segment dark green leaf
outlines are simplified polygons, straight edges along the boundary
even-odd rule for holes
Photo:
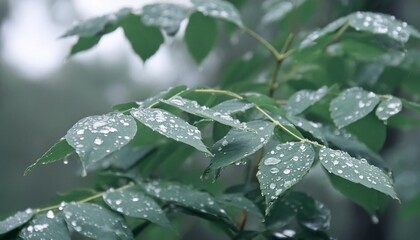
[[[305,119],[305,118],[300,117],[291,115],[289,114],[287,117],[288,120],[296,126],[301,129],[305,131],[310,133],[311,135],[320,140],[325,143],[325,139],[323,134],[321,130],[322,125],[320,123],[316,123]]]
[[[415,111],[420,112],[420,104],[413,102],[407,101],[409,100],[401,99],[402,102],[404,107],[408,108]]]
[[[218,112],[214,111],[208,107],[199,105],[196,101],[185,99],[179,96],[175,96],[167,100],[162,100],[160,101],[177,108],[181,110],[201,117],[210,119],[229,126],[237,128],[246,128],[246,125],[241,123],[237,119],[233,119],[230,115],[222,112]]]
[[[412,218],[417,216],[420,215],[420,194],[417,194],[414,198],[409,200],[409,201],[404,202],[403,206],[402,204],[401,212],[402,216],[406,218]]]
[[[35,212],[31,209],[26,209],[28,210],[18,212],[12,216],[9,217],[1,221],[0,222],[0,235],[8,232],[19,227],[27,222],[33,217],[34,213]]]
[[[212,146],[211,151],[214,155],[208,168],[214,170],[224,167],[237,162],[256,152],[266,144],[272,135],[275,126],[267,121],[259,121],[248,122],[247,127],[256,131],[251,131],[236,129],[231,129],[226,136],[219,140]]]
[[[287,142],[283,144],[279,144],[273,148],[267,149],[267,153],[261,161],[259,165],[259,170],[257,174],[257,177],[260,183],[261,192],[266,198],[266,202],[270,205],[283,193],[301,180],[311,168],[315,157],[315,152],[310,144],[306,143]]]
[[[104,158],[104,157],[126,145],[134,136],[136,134],[137,128],[135,121],[131,116],[128,116],[121,113],[110,113],[105,115],[99,115],[87,117],[76,123],[67,133],[65,137],[67,141],[72,147],[76,149],[77,154],[79,155],[84,167],[94,163]]]
[[[274,99],[262,94],[256,93],[250,92],[252,93],[248,93],[244,94],[244,98],[248,101],[253,103],[258,106],[262,106],[273,105],[275,106],[276,105],[276,101]]]
[[[174,183],[159,181],[154,181],[146,184],[145,189],[148,193],[166,202],[170,202],[182,207],[205,214],[209,214],[213,216],[221,219],[228,222],[231,222],[230,217],[226,213],[224,209],[220,207],[215,198],[206,192],[199,191],[189,186]]]
[[[200,13],[193,13],[189,19],[189,22],[186,29],[184,37],[184,41],[190,53],[197,63],[201,63],[203,59],[207,56],[215,44],[217,37],[217,25],[213,18],[205,16]]]
[[[340,128],[344,127],[364,117],[370,113],[375,107],[379,102],[379,98],[376,94],[372,92],[368,92],[358,87],[354,87],[344,91],[337,97],[331,102],[330,107],[331,116],[335,124]]]
[[[69,55],[73,55],[80,52],[87,50],[97,45],[99,42],[102,36],[94,36],[90,37],[79,37],[79,38],[76,43],[71,48]]]
[[[116,240],[133,239],[132,232],[126,225],[122,217],[115,213],[98,205],[89,203],[72,203],[65,206],[63,210],[67,225],[69,226],[77,232],[87,237],[95,239],[114,239]]]
[[[64,159],[75,151],[67,142],[64,138],[54,145],[43,155],[37,161],[31,165],[25,170],[24,175],[26,175],[34,168],[40,165],[50,164],[51,163]]]
[[[327,148],[322,148],[319,153],[319,158],[322,165],[326,168],[328,172],[332,173],[337,176],[345,179],[355,183],[358,183],[368,188],[371,188],[375,190],[383,193],[395,199],[398,199],[392,185],[392,181],[389,176],[384,173],[383,171],[376,167],[367,163],[367,161],[363,159],[360,160],[352,157],[348,154],[344,152],[338,150],[334,150]]]
[[[402,109],[402,103],[400,99],[396,97],[391,96],[386,99],[381,101],[377,108],[376,109],[376,116],[381,120],[385,121],[387,120],[394,115],[398,114]]]
[[[130,43],[133,50],[143,61],[145,61],[155,54],[158,50],[160,46],[164,41],[163,36],[161,32],[157,27],[145,25],[141,20],[139,16],[134,15],[130,14],[121,24],[125,35],[127,39]]]
[[[294,94],[289,98],[286,106],[285,107],[286,111],[290,112],[291,114],[296,115],[301,113],[306,109],[314,104],[323,98],[327,93],[328,87],[324,86],[315,91],[307,90],[303,90],[299,91]]]
[[[385,194],[364,186],[360,184],[350,181],[340,177],[333,174],[328,174],[331,182],[335,189],[342,193],[342,194],[361,206],[372,215],[375,214],[376,211],[385,209],[386,203],[388,203],[389,199]]]
[[[234,114],[242,112],[244,112],[249,109],[254,107],[255,105],[252,103],[247,102],[242,100],[235,99],[231,99],[223,102],[211,108],[214,111],[221,112],[227,114]]]
[[[245,197],[241,194],[223,194],[219,196],[216,199],[219,203],[226,206],[230,206],[244,210],[258,217],[263,217],[263,216],[260,210],[252,201]]]
[[[63,202],[73,202],[82,200],[97,194],[97,192],[92,189],[76,189],[74,190],[69,192],[61,193],[57,193],[56,197],[55,195],[51,202],[52,205],[57,205],[62,203]]]
[[[110,190],[103,195],[103,199],[112,209],[125,215],[137,218],[142,218],[165,227],[170,227],[170,223],[165,214],[159,205],[151,198],[146,195],[137,187],[131,187],[126,189],[114,190]]]
[[[19,237],[25,240],[28,239],[32,239],[36,240],[43,239],[51,239],[70,240],[70,234],[68,230],[65,222],[61,214],[54,214],[54,212],[50,210],[45,214],[39,215],[29,222],[29,224],[23,228],[19,234]]]
[[[153,109],[145,108],[147,109],[139,108],[131,111],[131,113],[133,116],[145,125],[155,131],[167,137],[175,140],[192,146],[198,150],[206,153],[211,154],[207,148],[201,140],[201,132],[195,127],[186,122],[182,119],[166,111],[159,109]]]
[[[191,0],[191,1],[198,11],[204,14],[212,17],[221,19],[234,23],[242,28],[243,24],[239,13],[237,9],[230,3],[226,1],[218,0]]]
[[[152,4],[144,6],[142,10],[142,18],[145,25],[152,26],[156,26],[163,29],[169,33],[167,34],[173,35],[177,32],[179,28],[181,23],[184,19],[188,17],[189,12],[187,8],[182,5],[178,4],[166,3],[155,3],[157,4]]]

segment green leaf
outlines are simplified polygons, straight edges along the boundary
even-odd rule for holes
[[[375,34],[384,35],[395,41],[403,43],[407,42],[411,36],[418,38],[420,37],[419,32],[411,26],[404,22],[397,20],[393,16],[384,14],[368,12],[356,12],[344,17],[340,18],[329,24],[321,30],[316,31],[312,33],[303,41],[301,46],[304,47],[311,45],[313,42],[322,37],[337,30],[344,25],[348,24],[356,30],[369,32]]]
[[[230,3],[226,1],[218,0],[191,0],[191,1],[198,11],[206,15],[216,18],[222,19],[233,23],[240,27],[244,26],[243,25],[240,14],[237,9]]]
[[[98,205],[89,203],[72,203],[65,206],[63,210],[67,225],[69,226],[77,232],[87,237],[95,239],[113,239],[117,240],[129,239],[133,239],[132,233],[125,223],[122,217],[115,213]]]
[[[209,53],[214,46],[217,38],[217,25],[214,19],[206,16],[200,13],[195,13],[190,16],[188,24],[186,30],[185,29],[184,41],[186,45],[189,52],[197,63],[200,64],[203,60]]]
[[[287,0],[283,1],[272,1],[264,2],[264,6],[266,10],[264,16],[263,16],[261,21],[264,23],[268,23],[277,22],[281,21],[285,16],[301,5],[306,1],[304,0]]]
[[[400,99],[396,97],[391,96],[385,100],[382,100],[376,109],[375,113],[377,117],[381,120],[385,121],[389,118],[399,113],[402,109],[402,103]]]
[[[233,194],[223,194],[217,197],[216,200],[221,204],[226,206],[230,206],[244,210],[251,214],[252,214],[258,217],[262,218],[263,216],[259,208],[250,200],[241,194],[237,194],[235,193]]]
[[[188,91],[188,88],[184,85],[179,85],[181,86],[172,87],[166,90],[162,91],[151,97],[146,99],[145,100],[141,102],[137,102],[138,106],[145,108],[149,107],[152,105],[157,103],[161,100],[165,100],[170,98],[176,95],[182,93],[180,92]]]
[[[323,98],[327,93],[328,87],[324,86],[315,91],[307,90],[303,90],[299,91],[294,94],[289,98],[286,106],[285,107],[286,111],[294,115],[300,114],[301,113],[306,109],[314,104]]]
[[[248,122],[246,126],[250,129],[254,129],[256,131],[249,131],[237,129],[231,129],[226,136],[219,140],[212,146],[211,151],[214,155],[208,168],[208,169],[215,170],[229,165],[237,162],[256,152],[266,144],[272,135],[274,129],[274,125],[270,123],[265,121],[258,120],[256,121]]]
[[[50,164],[51,163],[64,159],[75,151],[67,142],[64,138],[51,147],[48,151],[39,158],[36,162],[31,165],[25,170],[24,175],[26,175],[34,168],[40,165]]]
[[[109,190],[103,195],[103,199],[107,205],[111,207],[114,210],[128,216],[132,217],[145,219],[149,221],[160,225],[166,227],[170,227],[170,223],[165,214],[159,205],[151,198],[147,196],[137,187],[131,187],[126,189],[116,190]]]
[[[415,29],[407,25],[407,23],[398,20],[393,16],[384,14],[368,12],[359,12],[349,15],[348,18],[349,24],[358,31],[365,31],[370,32],[376,34],[384,34],[393,39],[399,42],[407,42],[411,35],[418,37],[417,34],[419,33]]]
[[[164,3],[157,3],[155,4],[150,4],[143,7],[142,12],[142,19],[144,23],[149,26],[156,26],[163,29],[171,35],[175,35],[178,30],[182,21],[188,17],[189,12],[187,8],[182,5],[178,4]]]
[[[420,194],[417,194],[415,197],[403,203],[401,210],[401,215],[406,218],[413,218],[419,215],[420,215]]]
[[[160,100],[162,102],[177,108],[185,112],[193,114],[201,117],[210,119],[225,125],[237,128],[246,128],[245,124],[239,122],[239,120],[233,118],[228,114],[221,112],[214,111],[208,107],[199,105],[196,101],[194,101],[180,97],[181,96],[175,96],[167,100]]]
[[[267,215],[265,221],[267,228],[275,230],[280,229],[287,225],[291,221],[293,217],[296,217],[297,222],[302,226],[313,231],[319,231],[328,230],[330,225],[330,211],[325,206],[325,205],[304,193],[291,191],[287,193],[276,201],[270,211]]]
[[[344,91],[337,97],[331,101],[330,108],[331,116],[336,126],[340,128],[344,127],[364,117],[370,113],[375,107],[379,102],[379,98],[376,94],[372,92],[368,92],[358,87],[354,87]]]
[[[141,20],[139,16],[134,15],[130,14],[121,24],[124,31],[125,36],[130,43],[133,50],[143,61],[145,61],[155,54],[158,50],[160,46],[164,41],[163,36],[161,32],[157,27],[145,25]]]
[[[276,106],[277,105],[275,100],[272,98],[262,94],[251,92],[252,93],[248,93],[244,94],[244,98],[248,101],[253,103],[258,106],[262,107],[265,106],[272,105]]]
[[[153,109],[145,108],[147,109],[137,108],[139,109],[132,110],[131,113],[134,117],[148,127],[157,132],[167,137],[186,144],[190,145],[198,150],[206,153],[211,154],[207,148],[201,140],[201,132],[195,127],[186,122],[182,119],[166,111],[159,109]]]
[[[97,45],[99,42],[102,36],[94,36],[90,37],[79,37],[79,38],[76,43],[71,48],[69,55],[73,55],[80,52],[87,50]]]
[[[102,35],[106,28],[110,26],[114,25],[129,14],[130,14],[131,10],[127,8],[125,8],[113,13],[94,18],[86,20],[75,26],[66,32],[62,37],[76,36],[83,37],[91,37],[97,35]]]
[[[148,193],[163,201],[173,203],[181,207],[197,212],[215,217],[228,223],[232,221],[226,213],[224,209],[217,203],[216,199],[206,192],[199,191],[189,186],[174,183],[159,181],[154,181],[146,184],[145,189]]]
[[[126,145],[134,136],[136,134],[137,128],[135,121],[131,116],[128,116],[121,113],[111,113],[103,115],[99,115],[87,117],[77,122],[67,133],[65,137],[68,143],[75,149],[81,160],[84,168],[104,158],[104,157]]]
[[[415,111],[420,112],[420,104],[413,102],[407,101],[409,100],[401,99],[402,102],[404,107],[407,108],[408,108]]]
[[[311,145],[307,143],[287,142],[288,143],[279,144],[267,150],[267,153],[261,161],[259,165],[259,170],[257,174],[257,177],[260,184],[262,195],[266,196],[266,202],[269,203],[269,207],[279,196],[301,180],[311,168],[315,157],[314,151]]]
[[[310,133],[311,135],[320,140],[323,142],[325,142],[325,138],[321,130],[322,124],[313,122],[305,119],[305,118],[288,114],[287,119],[294,125],[303,130]]]
[[[322,148],[319,153],[319,158],[321,163],[327,170],[329,172],[337,176],[345,179],[355,183],[358,183],[368,188],[371,188],[378,191],[383,193],[395,199],[398,199],[392,185],[392,181],[389,176],[384,173],[383,171],[376,167],[367,163],[367,161],[363,159],[360,160],[352,157],[348,154],[344,152],[338,150],[334,150],[327,148]]]
[[[244,112],[249,109],[253,108],[255,105],[252,103],[247,102],[242,100],[236,99],[232,99],[223,102],[211,108],[214,111],[220,112],[231,115],[232,114],[241,113],[239,112]]]
[[[70,234],[65,223],[63,218],[61,214],[54,214],[54,212],[50,210],[45,214],[39,215],[29,222],[29,224],[23,228],[19,234],[19,237],[24,240],[31,239],[37,240],[42,239],[51,239],[70,240]]]
[[[0,222],[0,235],[8,232],[21,226],[27,222],[33,217],[34,213],[35,212],[31,209],[26,209],[28,210],[18,212],[11,216],[1,221]]]
[[[345,179],[340,177],[333,174],[328,174],[333,187],[345,196],[364,208],[368,212],[373,215],[377,212],[376,211],[384,210],[389,200],[388,196],[382,193],[354,182]]]
[[[52,201],[51,202],[52,205],[58,205],[62,203],[63,202],[71,202],[80,201],[82,200],[90,197],[97,194],[97,192],[92,189],[76,189],[69,192],[61,193],[57,193],[57,195],[53,197]]]

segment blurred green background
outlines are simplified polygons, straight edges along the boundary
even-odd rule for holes
[[[183,84],[190,86],[215,84],[222,73],[225,63],[247,52],[255,43],[247,39],[233,39],[220,34],[217,49],[198,67],[190,57],[179,37],[168,39],[157,55],[144,64],[132,52],[119,31],[104,39],[94,50],[67,59],[68,48],[76,39],[57,39],[75,21],[113,11],[125,6],[138,6],[152,1],[134,0],[128,1],[110,0],[68,1],[46,0],[0,0],[0,183],[0,218],[21,209],[46,205],[57,192],[62,192],[89,185],[93,177],[80,178],[80,164],[71,160],[68,165],[54,164],[36,169],[24,178],[23,170],[39,157],[77,121],[86,116],[107,112],[113,104],[131,100],[141,100],[168,86]],[[418,239],[420,216],[405,216],[397,203],[393,203],[387,211],[378,216],[380,223],[376,223],[363,210],[332,189],[326,178],[318,171],[313,171],[299,187],[327,205],[332,211],[331,235],[340,239]],[[420,151],[417,140],[420,135],[420,131],[398,133],[390,131],[387,146],[393,147],[382,151],[383,156],[394,169],[397,191],[403,200],[415,199],[420,187]],[[341,15],[360,10],[382,12],[394,15],[420,29],[420,0],[319,0],[317,4],[316,15],[310,23],[311,27],[320,27]],[[262,1],[238,0],[233,2],[242,4],[241,10],[245,20],[252,28],[260,30],[253,20],[260,18]],[[270,35],[270,29],[266,30],[265,35]]]

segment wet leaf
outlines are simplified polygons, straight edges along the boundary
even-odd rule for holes
[[[27,222],[33,217],[34,213],[35,212],[31,209],[26,209],[28,210],[18,212],[11,216],[1,221],[0,222],[0,234],[3,234],[8,232],[21,226]]]
[[[209,214],[226,222],[229,223],[232,221],[225,211],[217,202],[215,198],[206,192],[199,191],[189,186],[174,183],[159,181],[154,181],[146,184],[145,189],[148,193],[166,202],[170,202],[182,207],[204,214]]]
[[[283,1],[268,1],[263,4],[266,11],[264,16],[263,16],[261,21],[264,23],[278,22],[282,20],[285,16],[301,5],[306,1],[304,0],[287,0]]]
[[[266,197],[266,202],[270,204],[268,207],[283,193],[301,180],[311,168],[315,157],[314,151],[311,145],[307,143],[295,142],[286,142],[288,143],[279,144],[272,148],[267,150],[267,153],[261,161],[259,165],[259,170],[257,174],[258,181],[259,181],[262,194]]]
[[[334,150],[327,148],[322,148],[319,153],[319,158],[321,163],[327,170],[329,172],[337,176],[345,179],[355,183],[358,183],[368,188],[371,188],[378,191],[383,193],[395,199],[398,199],[392,185],[393,184],[391,178],[378,168],[374,166],[369,164],[366,160],[362,159],[360,160],[352,157],[348,154],[344,152],[338,150]]]
[[[231,99],[223,102],[213,107],[212,108],[213,111],[216,111],[221,112],[227,114],[234,114],[242,112],[244,112],[249,109],[254,107],[255,105],[252,103],[247,102],[242,100],[235,99]]]
[[[337,97],[331,101],[330,108],[331,116],[336,126],[340,128],[344,127],[364,117],[370,113],[375,107],[379,102],[379,98],[376,94],[372,92],[368,92],[358,87],[354,87],[344,91]]]
[[[391,96],[385,100],[382,100],[376,109],[376,116],[381,120],[385,121],[389,118],[399,113],[402,109],[402,103],[400,99],[396,97]]]
[[[150,26],[156,26],[163,29],[169,33],[167,34],[173,35],[177,32],[179,28],[182,21],[188,17],[189,13],[188,9],[182,5],[178,4],[164,3],[157,3],[155,4],[150,4],[143,7],[142,16],[143,23]]]
[[[257,121],[248,122],[247,127],[256,131],[250,131],[238,129],[231,129],[226,136],[219,140],[212,146],[211,151],[214,155],[208,168],[214,170],[224,167],[237,162],[256,152],[266,144],[273,133],[274,125],[268,122],[264,121],[257,120]]]
[[[166,111],[160,109],[138,108],[139,109],[132,110],[131,113],[134,117],[148,127],[157,132],[167,137],[186,144],[190,145],[198,150],[206,153],[211,154],[207,148],[201,140],[201,133],[196,127],[191,125],[180,118]]]
[[[248,212],[249,213],[262,218],[263,216],[259,208],[250,200],[241,194],[223,194],[219,196],[216,199],[219,203],[226,206],[230,206],[244,210]]]
[[[65,137],[68,143],[75,149],[77,154],[79,155],[83,165],[85,168],[89,165],[104,158],[104,157],[126,145],[134,136],[136,134],[137,128],[135,121],[131,116],[128,116],[121,113],[108,113],[110,114],[92,116],[84,118],[77,122],[67,133]]]
[[[167,100],[161,100],[161,101],[174,107],[178,108],[183,111],[205,118],[207,118],[218,122],[222,124],[237,128],[246,128],[246,125],[241,123],[237,119],[233,119],[230,115],[222,112],[218,112],[211,109],[205,106],[201,106],[195,101],[186,99],[179,96],[175,96]]]
[[[191,0],[191,1],[199,12],[212,17],[221,19],[229,21],[239,26],[243,26],[242,20],[240,15],[237,9],[230,3],[226,1],[216,0]]]
[[[72,203],[65,206],[63,210],[67,225],[79,233],[87,237],[95,239],[113,239],[117,240],[129,239],[133,239],[132,233],[125,223],[122,217],[115,213],[98,205],[89,203]]]
[[[306,109],[314,104],[320,100],[327,94],[328,88],[324,86],[315,91],[309,90],[303,90],[299,91],[294,94],[288,99],[287,104],[285,107],[286,111],[294,115],[301,113]]]
[[[137,187],[130,187],[130,188],[118,190],[110,190],[103,195],[103,199],[107,205],[111,207],[114,210],[128,216],[132,217],[145,219],[156,224],[166,227],[170,227],[170,223],[165,214],[159,205],[151,198],[146,195]]]
[[[214,19],[203,15],[200,13],[195,13],[190,16],[189,21],[187,27],[185,31],[184,40],[189,52],[196,62],[200,64],[206,57],[214,46],[216,42],[217,36],[217,25]]]
[[[54,144],[51,148],[34,163],[31,165],[25,170],[24,175],[26,175],[34,168],[40,165],[50,164],[51,163],[64,159],[68,156],[72,154],[75,150],[69,145],[65,139],[61,139],[58,143]]]
[[[288,120],[294,125],[303,130],[310,133],[311,135],[320,140],[323,142],[325,142],[325,138],[323,134],[321,129],[322,125],[321,123],[316,123],[305,119],[305,118],[297,116],[294,116],[289,114],[287,117]]]
[[[25,240],[28,239],[32,239],[36,240],[43,239],[51,239],[70,240],[70,234],[68,230],[65,222],[61,214],[54,213],[53,211],[49,211],[45,214],[39,215],[29,222],[30,223],[24,227],[19,233],[19,237]]]

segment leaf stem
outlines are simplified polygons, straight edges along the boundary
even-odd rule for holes
[[[278,59],[281,54],[281,53],[277,51],[277,49],[264,38],[257,33],[250,29],[246,27],[242,27],[242,28],[245,32],[256,40],[271,52],[273,56],[277,59]]]
[[[334,36],[333,36],[328,45],[330,45],[330,44],[335,42],[340,39],[340,38],[347,30],[350,26],[350,25],[347,21],[346,24],[344,24]]]
[[[102,197],[107,191],[105,191],[94,195],[78,201],[75,202],[78,203],[83,203],[91,201],[98,198]],[[48,206],[50,207],[36,209],[36,213],[44,212],[46,211],[53,210],[57,209],[63,205],[61,204],[57,204],[59,205]],[[128,184],[116,189],[116,190],[120,190],[132,187],[132,186],[136,186],[132,183],[130,183]]]

